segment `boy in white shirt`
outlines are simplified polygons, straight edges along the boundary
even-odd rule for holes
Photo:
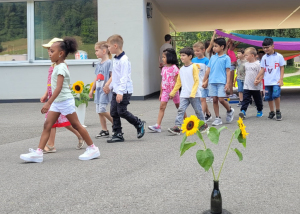
[[[269,119],[273,119],[275,115],[274,109],[274,105],[273,101],[275,101],[276,113],[276,120],[278,121],[282,120],[282,116],[280,110],[280,99],[281,87],[283,84],[284,69],[285,61],[282,55],[274,51],[274,43],[272,38],[265,38],[262,44],[264,50],[266,54],[262,57],[261,64],[261,70],[257,76],[255,82],[256,85],[261,82],[262,78],[264,78],[265,88],[265,99],[268,103],[270,108]]]

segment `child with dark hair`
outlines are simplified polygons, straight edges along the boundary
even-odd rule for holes
[[[262,44],[264,52],[267,53],[262,57],[261,64],[261,69],[255,80],[255,84],[258,85],[264,77],[265,89],[265,99],[268,103],[270,108],[270,112],[268,118],[272,119],[276,116],[276,120],[281,121],[282,117],[280,109],[280,100],[281,86],[283,85],[284,67],[286,63],[282,55],[274,51],[274,43],[272,38],[265,38]],[[274,102],[275,100],[276,115],[274,109]]]
[[[175,87],[169,95],[172,100],[181,86],[182,89],[180,95],[180,104],[174,127],[168,129],[169,133],[180,135],[181,131],[181,125],[183,121],[184,115],[188,106],[191,104],[193,108],[198,119],[205,121],[204,115],[202,109],[200,100],[199,77],[199,70],[197,66],[191,61],[194,56],[194,52],[192,48],[184,48],[180,50],[180,58],[184,66],[182,66],[179,72]],[[199,131],[203,132],[207,130],[208,127],[206,123],[200,127]]]
[[[214,122],[212,124],[213,126],[222,125],[222,120],[219,114],[219,108],[218,101],[224,106],[227,112],[226,122],[231,123],[234,117],[234,109],[230,107],[228,103],[225,100],[226,94],[226,90],[228,90],[230,85],[230,71],[231,63],[230,58],[223,52],[226,46],[226,42],[224,38],[218,38],[214,40],[214,45],[213,50],[216,54],[212,56],[209,62],[207,70],[203,79],[203,83],[202,88],[209,88],[209,96],[213,96],[213,105],[216,117]],[[208,83],[206,82],[208,78]]]
[[[61,114],[66,116],[70,122],[74,129],[76,129],[84,139],[88,146],[84,154],[80,155],[79,158],[81,160],[88,160],[96,158],[100,156],[100,152],[98,148],[93,143],[88,133],[85,128],[81,125],[78,119],[75,108],[75,103],[74,98],[69,87],[70,83],[70,73],[64,61],[67,57],[69,53],[74,54],[77,50],[77,43],[75,39],[70,37],[66,37],[63,41],[56,42],[51,45],[50,50],[50,58],[52,62],[56,64],[52,74],[51,81],[51,85],[53,93],[51,97],[44,105],[41,110],[41,113],[45,113],[48,112],[48,116],[44,124],[44,129],[40,139],[40,142],[37,150],[29,149],[30,153],[20,155],[20,158],[26,161],[31,162],[43,162],[43,150],[49,138],[52,126],[57,120]]]
[[[248,61],[245,59],[244,52],[245,52],[244,48],[242,48],[238,50],[237,53],[238,60],[237,61],[237,69],[236,74],[237,74],[236,78],[234,82],[234,86],[237,81],[238,86],[239,100],[239,102],[237,106],[240,107],[243,100],[244,83],[245,79],[245,63]]]
[[[162,77],[160,94],[159,98],[160,102],[160,108],[158,116],[157,122],[155,125],[147,127],[152,131],[157,132],[161,132],[161,124],[167,104],[170,98],[169,95],[170,93],[173,89],[177,80],[178,74],[179,73],[177,56],[175,50],[171,48],[169,48],[163,51],[162,58],[164,65],[162,69],[161,75]],[[179,108],[180,99],[179,95],[179,91],[177,91],[173,99],[173,101],[177,109]]]
[[[164,63],[162,59],[162,55],[164,51],[165,50],[169,48],[172,48],[171,42],[172,40],[172,38],[170,34],[166,34],[164,37],[165,43],[160,47],[159,58],[159,68],[162,69],[164,65]]]

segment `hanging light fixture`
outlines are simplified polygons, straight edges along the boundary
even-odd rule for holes
[[[278,26],[279,26],[284,22],[291,16],[300,9],[300,6],[295,10],[281,22]]]

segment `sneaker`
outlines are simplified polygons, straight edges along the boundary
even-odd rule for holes
[[[21,154],[20,157],[21,159],[26,161],[29,162],[34,162],[38,163],[43,162],[43,153],[42,151],[38,151],[30,148],[29,151],[29,153],[25,154]]]
[[[99,134],[95,136],[96,139],[103,138],[108,138],[109,136],[109,131],[107,130],[108,131],[101,130]]]
[[[269,114],[268,119],[273,119],[275,115],[275,112],[273,111],[272,110]]]
[[[257,113],[257,117],[262,117],[263,116],[263,112],[262,111],[258,111]]]
[[[232,98],[238,98],[238,97],[235,93],[234,95],[233,93]]]
[[[213,102],[213,97],[210,97],[210,102]]]
[[[177,126],[172,127],[174,128],[169,128],[168,131],[173,134],[178,135],[180,135],[181,131],[181,129]]]
[[[239,118],[240,116],[243,120],[244,119],[246,118],[246,114],[245,110],[242,110],[239,114]]]
[[[205,119],[206,123],[207,122],[211,119],[212,119],[212,115],[210,114],[211,115],[206,114]]]
[[[142,138],[144,136],[145,132],[145,126],[146,122],[145,121],[141,121],[139,125],[138,126],[137,128],[136,126],[137,132],[137,138]]]
[[[205,124],[200,127],[199,130],[202,134],[203,133],[207,131],[208,130],[208,126],[206,122]]]
[[[111,136],[113,137],[109,140],[107,140],[107,143],[113,143],[120,142],[124,142],[124,140],[123,133],[115,133]]]
[[[227,112],[226,122],[228,123],[232,122],[232,121],[234,117],[234,110],[235,109],[231,108],[230,112]]]
[[[217,126],[222,124],[222,119],[218,117],[217,116],[212,124],[213,126]]]
[[[158,126],[158,124],[152,126],[148,126],[148,129],[155,132],[159,132],[160,134],[161,130],[161,128],[162,127]]]
[[[79,157],[80,160],[89,160],[97,158],[100,156],[100,152],[98,148],[99,147],[93,146],[94,147],[89,146],[85,149],[87,150],[81,155]]]
[[[206,97],[206,101],[207,103],[210,102],[210,97]]]
[[[277,121],[281,121],[282,120],[282,116],[280,111],[276,111],[276,119]]]
[[[238,102],[237,107],[241,107],[242,105],[241,101],[239,101],[239,104]]]

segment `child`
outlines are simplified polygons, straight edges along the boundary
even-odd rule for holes
[[[184,48],[180,50],[180,56],[181,60],[184,65],[181,68],[174,88],[170,94],[170,98],[173,98],[181,86],[182,89],[180,95],[180,105],[178,110],[178,114],[176,118],[175,125],[173,128],[169,128],[168,130],[170,133],[180,135],[181,129],[181,125],[183,121],[184,114],[188,106],[191,104],[199,120],[205,120],[204,115],[202,111],[200,99],[199,80],[199,70],[197,66],[191,62],[192,58],[194,57],[194,53],[192,48]],[[208,127],[206,123],[198,129],[202,132],[206,131]]]
[[[95,53],[97,57],[102,60],[97,66],[95,71],[96,77],[93,83],[92,89],[90,90],[89,97],[93,99],[93,93],[96,88],[94,100],[96,104],[96,113],[98,113],[102,129],[98,135],[96,135],[96,139],[103,137],[109,137],[109,132],[107,128],[106,119],[113,123],[112,117],[110,115],[107,111],[107,107],[111,100],[112,94],[111,92],[107,94],[103,91],[103,87],[107,86],[111,83],[112,61],[110,60],[112,57],[110,52],[109,52],[107,43],[104,41],[95,43]]]
[[[259,61],[256,60],[256,56],[257,52],[255,48],[251,47],[250,47],[245,50],[245,58],[247,61],[245,64],[245,73],[246,73],[244,85],[243,101],[242,102],[241,112],[239,116],[244,119],[246,117],[246,113],[248,106],[251,102],[253,96],[256,105],[257,111],[257,117],[262,117],[263,115],[263,111],[262,113],[263,106],[260,92],[261,86],[261,84],[256,85],[254,84],[256,76],[257,76],[260,70],[260,65]]]
[[[75,53],[77,50],[77,43],[75,39],[70,37],[66,37],[63,41],[53,43],[50,49],[50,58],[52,62],[56,64],[51,78],[51,87],[53,93],[51,97],[44,105],[41,110],[42,114],[48,112],[48,116],[44,124],[44,127],[37,150],[29,149],[30,153],[20,155],[20,158],[26,161],[33,162],[43,162],[43,150],[49,138],[52,126],[53,126],[61,114],[67,117],[71,124],[80,134],[86,142],[88,146],[84,154],[80,155],[79,158],[81,160],[88,160],[96,158],[100,156],[100,152],[98,148],[93,143],[88,133],[85,128],[81,125],[78,119],[75,109],[75,101],[73,96],[69,87],[70,83],[70,74],[66,64],[64,62],[69,53]]]
[[[244,48],[242,48],[238,50],[237,53],[238,60],[237,61],[237,70],[236,74],[237,74],[235,81],[236,82],[237,80],[238,86],[239,100],[238,107],[241,107],[241,104],[243,100],[243,94],[245,75],[245,64],[247,61],[246,59],[245,61],[244,50],[245,52]]]
[[[234,109],[230,107],[228,103],[225,101],[224,97],[226,97],[226,90],[229,89],[230,83],[230,66],[231,68],[230,58],[224,53],[224,49],[226,45],[226,42],[224,38],[218,38],[214,40],[214,45],[213,49],[216,54],[212,56],[209,62],[208,67],[203,80],[203,89],[209,87],[209,96],[213,96],[213,103],[214,109],[216,116],[215,120],[212,124],[213,126],[222,125],[222,120],[219,114],[219,108],[218,101],[224,106],[227,111],[226,123],[232,122],[234,115]],[[208,78],[208,83],[206,82]]]
[[[237,59],[234,51],[236,47],[240,44],[240,42],[236,43],[235,42],[234,40],[229,39],[228,42],[228,48],[227,53],[230,58],[231,62],[230,75],[230,89],[229,87],[230,92],[229,96],[230,98],[234,98],[238,97],[234,94],[233,93],[233,89],[234,75],[234,71],[236,68]]]
[[[274,43],[272,38],[265,38],[262,44],[264,50],[266,54],[262,57],[261,64],[261,69],[257,77],[256,76],[255,84],[260,83],[261,79],[264,78],[265,87],[265,100],[268,101],[270,109],[269,119],[273,119],[275,115],[274,108],[273,100],[275,101],[276,111],[276,120],[282,120],[282,116],[280,110],[280,100],[281,86],[283,85],[284,67],[286,63],[282,55],[274,51]],[[264,73],[264,77],[263,76]]]
[[[84,141],[78,131],[73,128],[68,120],[65,116],[61,114],[58,119],[52,127],[51,130],[49,139],[44,149],[43,153],[54,153],[57,151],[54,145],[55,143],[56,128],[59,127],[64,127],[72,132],[77,136],[78,140],[79,141],[77,146],[76,149],[80,149],[84,146]],[[54,64],[50,66],[48,73],[47,89],[45,94],[44,94],[40,100],[43,104],[44,103],[46,102],[47,98],[50,99],[52,95],[51,84],[51,76],[53,72],[54,66],[56,64]],[[63,41],[63,39],[55,38],[54,38],[48,43],[42,46],[48,50],[49,58],[50,56],[50,48],[53,43]],[[45,119],[47,119],[48,113],[48,111],[45,115]]]
[[[127,109],[131,96],[133,92],[133,87],[131,77],[131,64],[128,58],[125,53],[122,49],[123,45],[123,38],[119,35],[114,35],[109,37],[107,41],[109,51],[115,55],[113,62],[112,81],[109,86],[104,88],[104,91],[107,93],[113,89],[113,93],[110,112],[113,119],[113,131],[114,133],[111,139],[106,142],[109,143],[122,142],[124,141],[121,124],[121,118],[125,119],[137,129],[137,138],[143,138],[145,131],[145,126],[146,122],[141,120],[137,117],[131,114]]]
[[[192,59],[192,62],[198,65],[199,65],[199,88],[201,93],[200,98],[202,106],[202,109],[205,115],[205,121],[208,122],[212,117],[212,116],[208,108],[207,101],[206,103],[206,99],[208,96],[208,89],[205,89],[202,87],[203,81],[204,76],[207,69],[207,66],[209,62],[209,59],[204,56],[205,52],[205,48],[203,43],[202,42],[198,42],[193,45],[193,50],[196,57]]]
[[[164,50],[162,55],[162,59],[164,66],[161,73],[162,77],[161,87],[159,99],[161,102],[160,104],[160,108],[156,125],[151,126],[147,127],[152,131],[157,132],[161,132],[161,124],[167,104],[169,100],[169,95],[171,91],[172,91],[174,87],[179,73],[177,56],[175,50],[171,48],[167,48],[169,49]],[[180,99],[179,95],[179,91],[177,91],[173,99],[173,101],[177,109],[179,108]]]

